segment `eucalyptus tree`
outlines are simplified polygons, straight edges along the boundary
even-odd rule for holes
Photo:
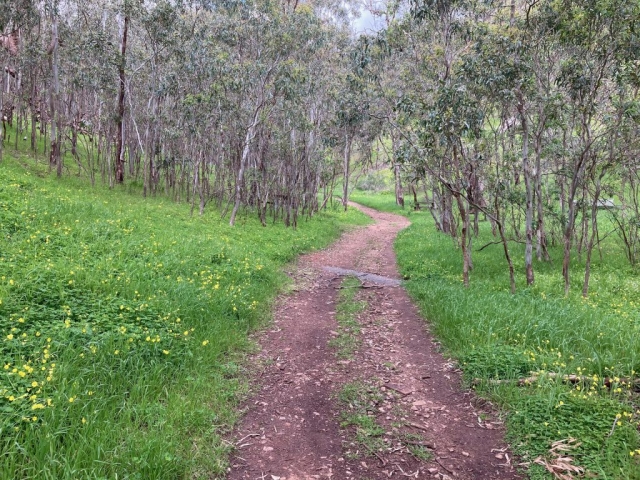
[[[10,93],[12,80],[18,90],[22,75],[19,64],[24,53],[23,35],[32,27],[37,18],[37,8],[31,0],[6,0],[0,9],[0,142],[0,161],[2,160],[3,146],[6,135],[4,129],[6,116],[7,121],[11,119],[15,105],[13,101],[5,105],[5,93]]]
[[[346,211],[348,204],[353,144],[359,138],[365,140],[367,125],[370,120],[371,84],[371,77],[372,73],[369,67],[371,60],[371,38],[366,35],[361,35],[343,51],[341,60],[342,68],[337,79],[338,84],[333,91],[333,100],[335,107],[334,119],[335,127],[334,135],[340,139],[337,143],[343,147],[342,164],[343,175],[342,204]]]
[[[561,2],[545,2],[539,12],[540,22],[550,26],[549,30],[558,40],[560,47],[566,50],[567,54],[562,64],[558,79],[570,118],[564,134],[569,138],[567,153],[571,159],[568,167],[569,187],[566,200],[568,209],[564,237],[563,275],[565,286],[565,294],[569,294],[571,250],[578,210],[577,195],[585,186],[589,169],[604,160],[606,138],[615,135],[614,122],[608,122],[606,118],[613,92],[611,79],[616,60],[623,51],[628,51],[625,47],[634,37],[635,26],[639,20],[640,6],[635,2],[613,0],[605,2],[565,0]],[[592,200],[597,205],[598,197]]]

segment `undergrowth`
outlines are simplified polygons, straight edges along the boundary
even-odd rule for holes
[[[125,478],[138,479],[222,478],[226,472],[229,444],[223,441],[238,416],[237,403],[248,388],[242,372],[242,354],[252,348],[246,333],[267,319],[270,303],[284,281],[279,268],[302,252],[327,245],[348,224],[367,223],[366,218],[355,210],[326,212],[310,220],[301,220],[296,230],[276,224],[263,228],[250,212],[233,228],[211,207],[203,217],[189,217],[189,207],[160,197],[146,199],[127,193],[127,188],[91,188],[78,178],[51,179],[45,166],[6,151],[0,166],[0,357],[0,477],[8,479]]]
[[[499,245],[478,251],[477,247],[493,241],[488,223],[481,222],[480,238],[474,239],[473,268],[470,287],[465,289],[461,280],[462,254],[451,238],[435,231],[428,212],[403,211],[396,206],[393,195],[353,195],[353,200],[372,207],[410,216],[413,225],[399,234],[396,244],[399,264],[409,292],[433,327],[448,354],[457,359],[464,371],[466,381],[505,410],[509,440],[522,462],[532,462],[540,456],[552,462],[550,450],[554,442],[571,438],[578,440],[565,454],[590,474],[602,479],[640,479],[640,398],[629,380],[640,376],[640,316],[637,300],[640,296],[640,273],[628,265],[618,245],[611,238],[602,243],[603,259],[595,258],[592,268],[590,297],[584,300],[576,287],[568,298],[564,298],[561,271],[561,247],[551,248],[552,262],[535,262],[536,283],[532,288],[525,285],[522,245],[510,244],[517,272],[518,292],[512,296],[509,291],[508,271]],[[581,285],[583,265],[579,257],[572,258],[572,285]],[[550,478],[544,467],[532,463],[528,472],[531,478]],[[532,376],[532,380],[519,387],[517,380]],[[573,375],[580,381],[566,382],[567,375]]]

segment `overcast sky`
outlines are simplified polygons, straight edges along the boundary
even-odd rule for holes
[[[384,28],[383,21],[381,18],[376,19],[364,6],[360,6],[360,16],[354,19],[352,23],[354,29],[356,33],[373,33],[378,31]]]

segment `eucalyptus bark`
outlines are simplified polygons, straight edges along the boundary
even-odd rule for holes
[[[544,200],[542,192],[541,152],[542,148],[542,131],[539,131],[535,138],[535,143],[534,147],[535,153],[535,172],[534,176],[535,194],[537,213],[536,238],[537,242],[536,248],[536,252],[538,260],[550,261],[550,257],[548,251],[544,220]]]

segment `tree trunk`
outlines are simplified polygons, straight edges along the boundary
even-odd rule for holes
[[[128,14],[125,14],[121,40],[121,56],[118,69],[119,81],[119,89],[117,109],[117,123],[116,146],[115,156],[116,172],[115,179],[117,183],[124,183],[124,131],[125,97],[125,87],[126,75],[125,71],[126,63],[126,55],[128,31],[130,18]]]
[[[51,15],[52,41],[51,60],[52,80],[50,96],[50,119],[51,123],[50,138],[50,167],[56,166],[57,177],[60,177],[62,173],[62,160],[60,152],[60,144],[61,132],[59,131],[60,123],[60,119],[55,117],[62,115],[59,111],[59,93],[60,89],[59,80],[59,52],[58,29],[58,20],[56,11],[52,11]]]
[[[351,144],[351,138],[348,132],[345,135],[345,145],[343,163],[344,178],[343,181],[343,197],[342,202],[345,212],[348,207],[348,193],[350,170]]]
[[[4,131],[4,122],[0,120],[0,162],[2,162],[3,158]],[[3,95],[4,89],[4,76],[0,81],[0,116],[2,116],[4,105],[3,101],[5,96]]]
[[[508,247],[508,243],[505,235],[504,230],[500,216],[499,203],[498,195],[494,196],[495,216],[494,221],[498,229],[499,234],[503,245],[504,254],[508,264],[510,281],[510,285],[511,293],[515,295],[516,289],[515,276],[514,267],[510,255]]]
[[[456,238],[457,235],[456,226],[454,222],[452,208],[452,194],[447,188],[443,188],[443,190],[440,198],[441,202],[441,217],[440,224],[444,233],[449,234],[452,238]]]
[[[544,211],[542,189],[541,155],[542,145],[542,133],[540,130],[535,138],[535,143],[534,147],[535,153],[535,172],[534,177],[536,206],[537,210],[536,241],[537,239],[536,251],[537,257],[539,261],[543,260],[550,261],[550,257],[548,252],[546,234],[544,224]]]
[[[252,123],[246,133],[236,182],[235,191],[235,201],[230,220],[230,225],[234,226],[235,224],[237,213],[240,207],[242,195],[242,188],[244,179],[244,175],[247,163],[249,159],[251,144],[257,133],[257,129],[261,108],[259,105],[256,109]]]
[[[395,190],[396,201],[396,205],[400,206],[404,209],[404,198],[402,189],[401,170],[401,165],[395,161],[395,156],[397,144],[396,136],[392,131],[391,138],[392,146],[391,150],[391,154],[392,158],[390,159],[393,163],[394,168]]]
[[[454,195],[456,199],[463,226],[462,226],[460,239],[463,257],[463,283],[465,287],[469,287],[469,276],[471,261],[470,253],[467,242],[468,229],[469,225],[469,216],[464,204],[464,200],[459,193]]]
[[[598,230],[597,223],[598,204],[601,191],[601,181],[605,172],[604,168],[602,172],[598,177],[596,181],[596,187],[592,203],[591,212],[591,233],[587,248],[586,254],[585,273],[582,294],[584,298],[588,297],[590,276],[590,272],[592,253]]]
[[[534,281],[534,274],[532,262],[533,252],[533,194],[531,168],[529,157],[529,131],[527,118],[522,103],[520,103],[518,109],[521,121],[523,139],[522,152],[523,169],[526,195],[525,222],[525,268],[527,285],[533,285]]]
[[[405,205],[402,187],[401,176],[401,170],[399,162],[394,164],[395,188],[396,204],[404,209],[404,203]]]

